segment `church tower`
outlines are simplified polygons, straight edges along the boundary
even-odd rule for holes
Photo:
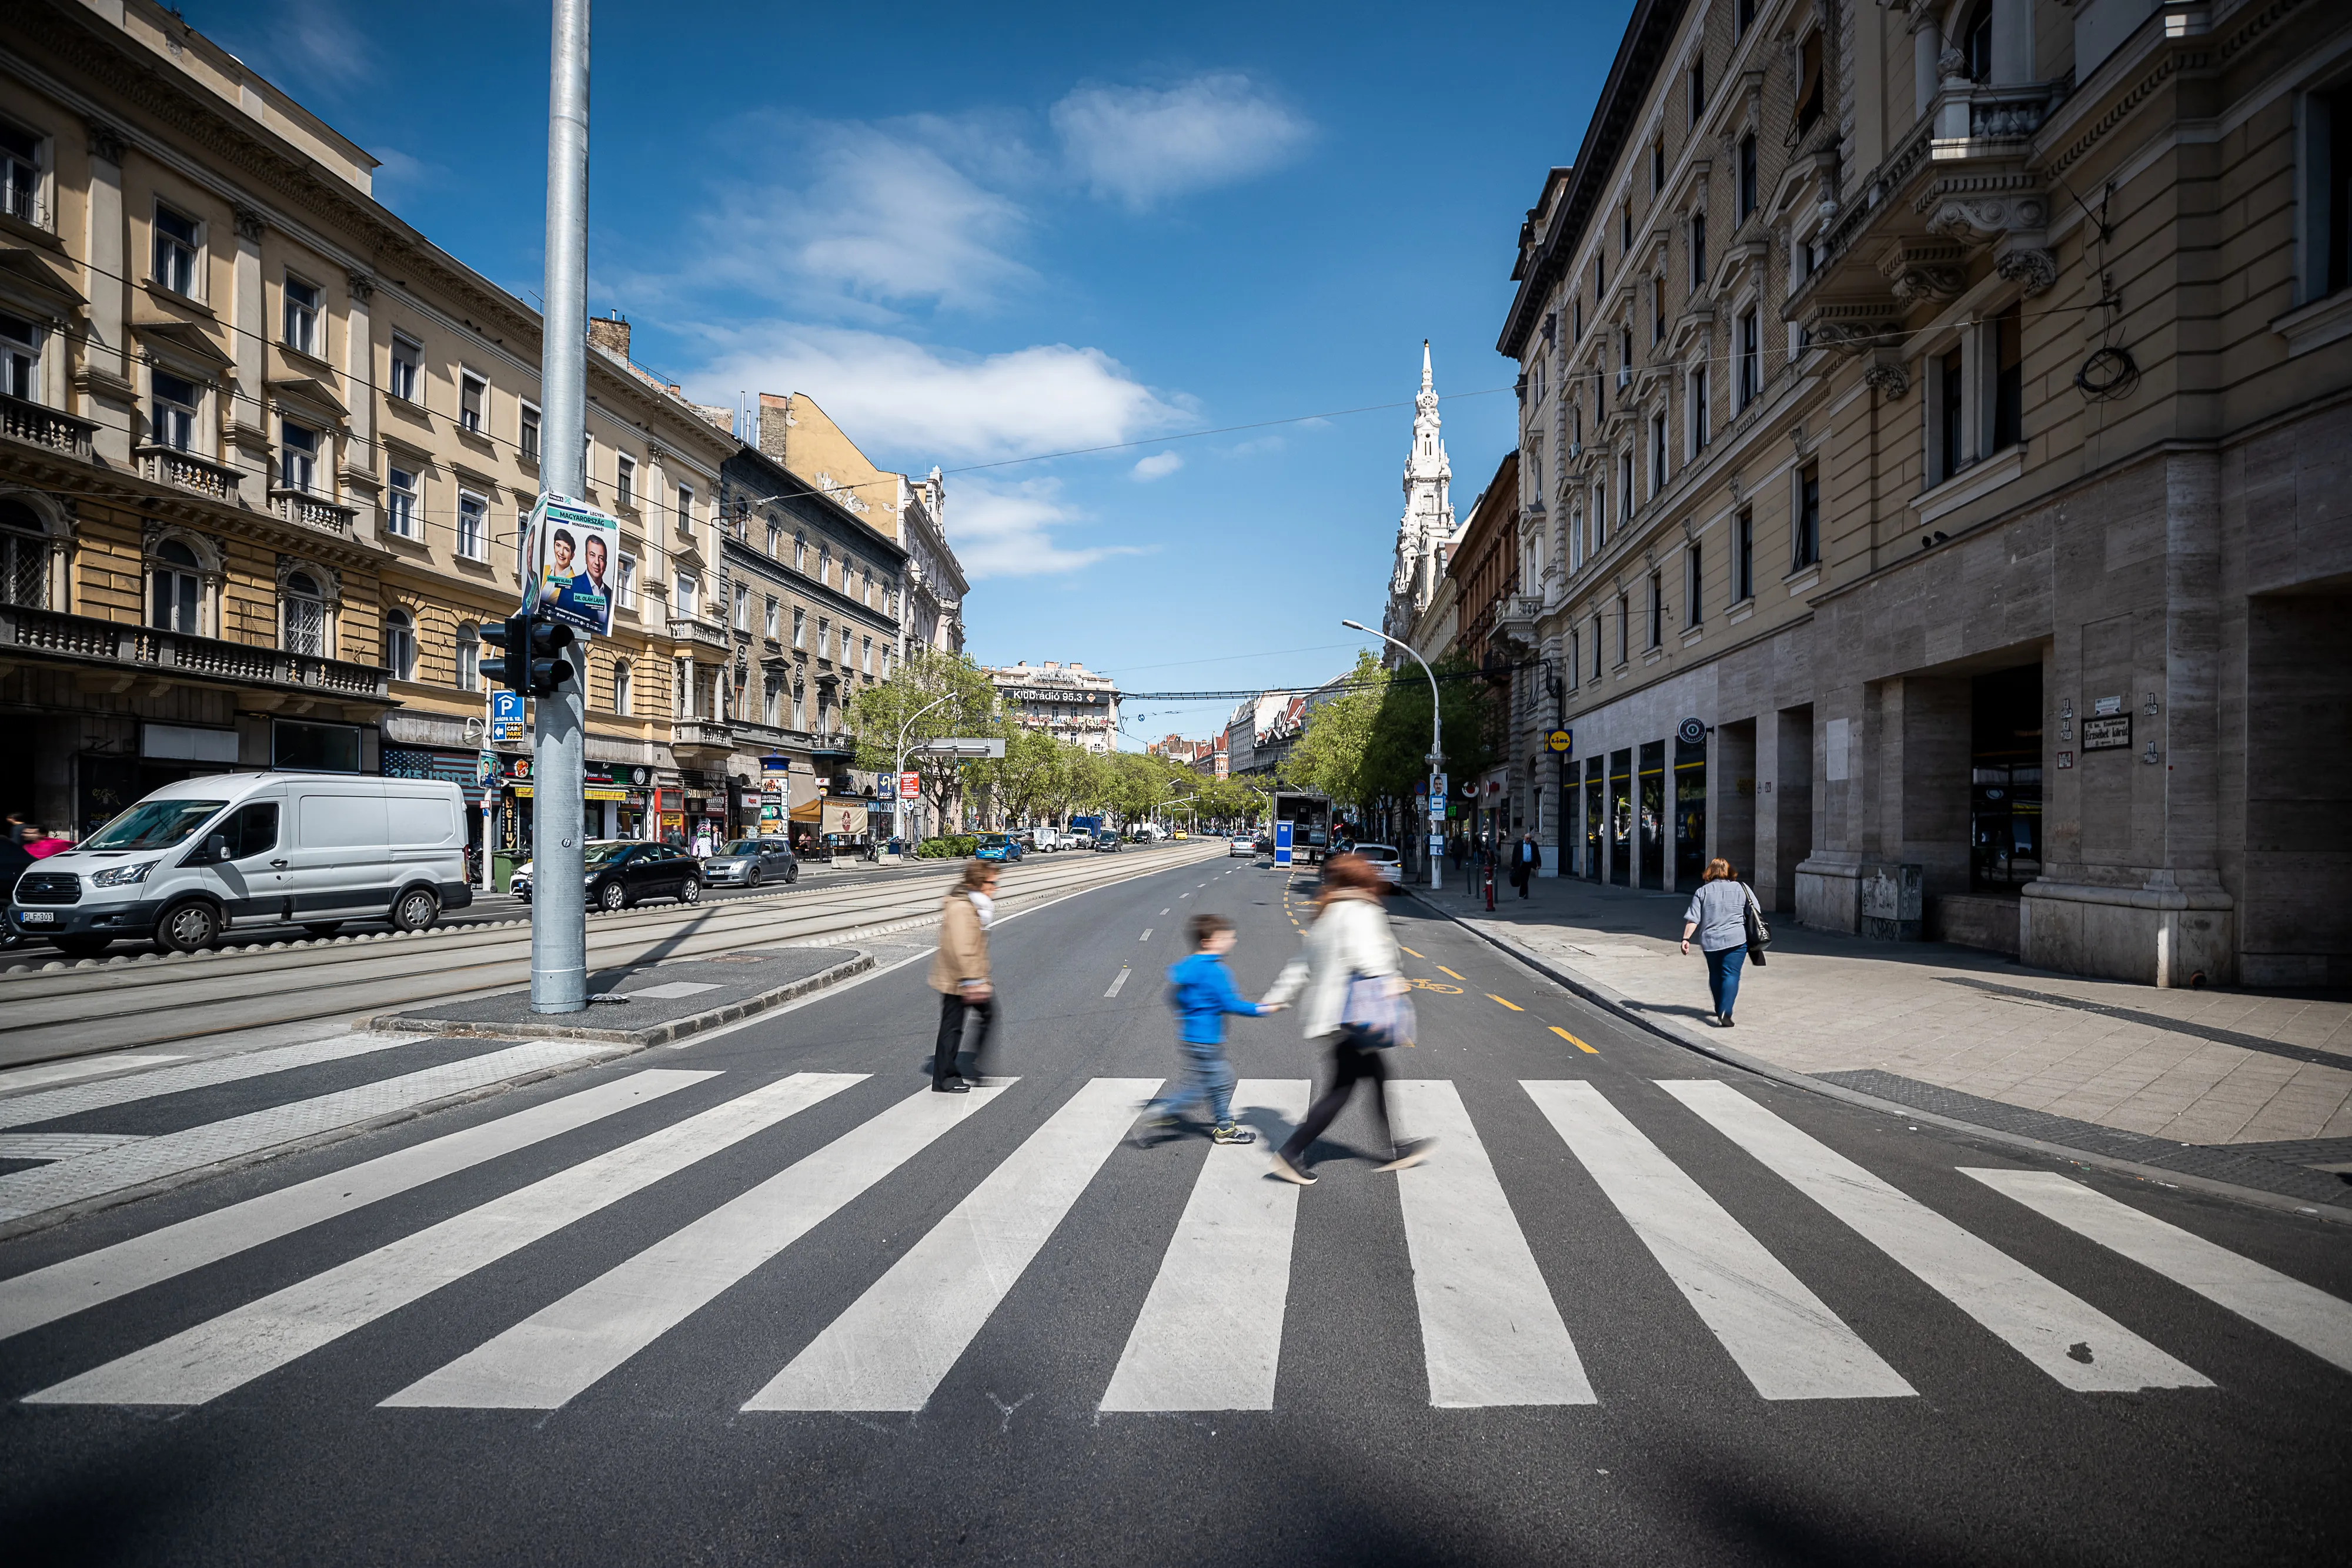
[[[1433,598],[1440,571],[1439,549],[1454,535],[1455,520],[1450,499],[1450,467],[1442,434],[1428,340],[1424,340],[1420,388],[1416,397],[1412,440],[1402,475],[1404,507],[1398,532],[1390,595],[1382,629],[1390,635],[1410,642],[1415,622]]]

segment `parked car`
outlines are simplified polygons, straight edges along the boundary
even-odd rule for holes
[[[768,883],[788,884],[796,882],[800,866],[787,841],[781,837],[739,839],[726,844],[701,862],[705,883],[710,885],[735,885],[750,888]]]
[[[1363,842],[1351,845],[1351,851],[1372,863],[1391,886],[1402,886],[1403,867],[1400,852],[1395,847],[1384,844]]]
[[[96,956],[119,938],[151,938],[171,951],[192,952],[209,947],[230,927],[295,922],[323,937],[349,920],[386,920],[405,932],[431,926],[444,908],[465,908],[473,897],[464,872],[468,831],[462,794],[452,782],[336,774],[259,772],[197,777],[163,787],[119,814],[79,845],[37,862],[16,880],[8,906],[8,926],[24,936],[47,939],[70,957]]]
[[[1237,835],[1230,839],[1228,846],[1228,857],[1254,857],[1256,852],[1255,841],[1246,835]]]
[[[510,876],[508,892],[526,903],[530,903],[534,874],[534,862],[525,861],[516,866]],[[590,840],[583,845],[583,854],[592,853],[601,848],[609,848],[638,841],[631,840]]]
[[[1123,850],[1124,842],[1118,833],[1107,829],[1099,831],[1095,834],[1092,848],[1100,852],[1110,852]]]
[[[587,905],[609,913],[631,907],[647,898],[674,897],[688,906],[699,904],[704,882],[700,862],[687,849],[656,842],[619,842],[590,846],[583,857]]]
[[[978,842],[973,853],[973,859],[1010,863],[1023,860],[1023,847],[1018,840],[1006,833],[984,833],[978,836]]]

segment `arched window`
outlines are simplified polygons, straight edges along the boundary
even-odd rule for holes
[[[782,523],[772,515],[768,517],[766,527],[767,552],[772,558],[782,559]]]
[[[413,618],[405,610],[394,610],[387,614],[385,622],[385,655],[393,678],[404,681],[415,680],[417,647]]]
[[[200,565],[193,549],[178,539],[166,539],[157,548],[152,575],[151,627],[191,635],[199,634]]]
[[[794,538],[794,547],[793,564],[795,570],[805,570],[806,540],[804,532],[796,532]]]
[[[613,666],[612,678],[612,712],[625,716],[632,713],[633,694],[632,689],[633,681],[631,666],[626,660],[615,660]]]
[[[324,598],[315,579],[306,572],[295,571],[285,577],[281,599],[281,643],[285,651],[301,654],[324,655],[326,646],[326,621]]]
[[[18,500],[0,501],[0,603],[42,609],[47,603],[48,544],[46,529],[31,507]]]
[[[475,625],[469,623],[459,626],[456,641],[457,684],[462,690],[472,691],[479,689],[479,662],[480,642],[478,632]]]

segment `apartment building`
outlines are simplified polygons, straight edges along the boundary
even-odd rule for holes
[[[1574,747],[1557,779],[1574,873],[1637,887],[1682,888],[1713,854],[1732,859],[1771,906],[1832,930],[1926,930],[2058,969],[2159,983],[2344,984],[2352,966],[2352,847],[2343,826],[2351,731],[2327,721],[2352,683],[2352,538],[2336,484],[2352,434],[2352,232],[2344,194],[2352,150],[2352,12],[2310,0],[1644,0],[1636,6],[1572,168],[1552,170],[1523,230],[1500,349],[1520,364],[1528,651],[1563,675]]]
[[[1065,741],[1104,755],[1115,750],[1120,695],[1113,677],[1087,671],[1082,664],[1046,661],[1034,667],[1024,660],[1013,666],[982,669],[997,689],[1008,713],[1024,727],[1045,731]]]
[[[16,7],[0,56],[0,329],[7,377],[0,409],[0,700],[31,741],[0,758],[0,794],[37,819],[85,831],[156,784],[199,771],[279,765],[456,779],[478,800],[484,706],[479,628],[518,602],[519,526],[539,491],[538,315],[400,221],[370,193],[373,159],[169,11],[140,0],[105,6],[31,0]],[[719,466],[736,444],[722,425],[627,362],[625,343],[590,354],[589,497],[623,519],[614,635],[591,651],[589,703],[591,831],[648,834],[708,807],[672,688],[675,648],[707,639]],[[530,770],[518,751],[489,786],[499,845],[527,846]]]

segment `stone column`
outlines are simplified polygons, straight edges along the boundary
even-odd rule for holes
[[[2207,451],[2178,453],[2167,457],[2165,691],[2156,695],[2162,712],[2138,716],[2151,733],[2155,766],[2164,769],[2164,859],[2147,883],[2163,900],[2155,981],[2160,988],[2186,984],[2198,972],[2215,981],[2234,977],[2233,904],[2219,876],[2220,777],[2218,702],[2221,652],[2220,457]]]
[[[232,341],[236,389],[224,426],[228,438],[223,448],[223,460],[260,476],[254,496],[265,497],[272,483],[265,364],[267,343],[272,338],[266,316],[260,248],[266,226],[261,214],[240,206],[235,213],[236,250],[233,271]]]
[[[98,121],[88,125],[89,168],[85,248],[89,306],[88,329],[76,386],[82,395],[78,413],[100,423],[93,441],[98,455],[110,463],[124,466],[130,464],[137,400],[127,354],[127,302],[131,287],[122,191],[122,162],[128,144],[121,131]]]
[[[1908,0],[1909,26],[1914,40],[1914,60],[1916,114],[1926,116],[1940,90],[1942,74],[1939,62],[1944,44],[1933,0]]]

